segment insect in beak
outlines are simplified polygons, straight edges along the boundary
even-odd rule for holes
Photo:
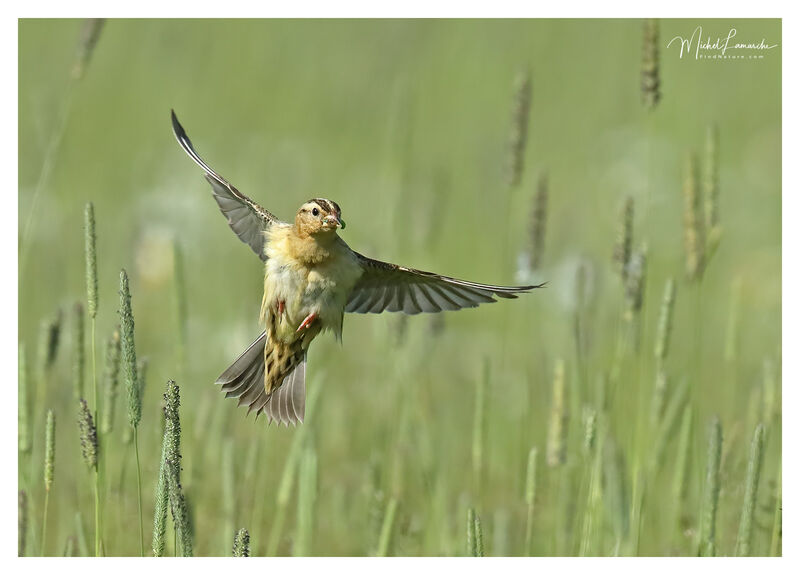
[[[339,217],[335,215],[329,215],[324,219],[324,223],[328,224],[332,224],[336,227],[340,227],[340,228],[344,229],[346,224],[345,224],[344,220]]]

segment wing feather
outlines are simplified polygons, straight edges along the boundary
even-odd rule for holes
[[[174,134],[178,142],[186,153],[206,172],[205,177],[212,186],[213,196],[231,228],[242,241],[247,244],[263,260],[267,259],[264,251],[265,233],[271,225],[282,223],[271,213],[240,192],[225,179],[208,166],[196,152],[189,138],[172,110],[172,125]]]
[[[345,311],[352,313],[374,313],[402,311],[407,314],[429,313],[475,307],[483,303],[495,303],[496,298],[515,299],[518,295],[544,286],[545,284],[521,286],[501,286],[477,283],[405,267],[369,258],[354,252],[362,268],[363,273],[349,295]]]

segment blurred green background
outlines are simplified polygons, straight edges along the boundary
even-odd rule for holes
[[[348,223],[344,241],[365,255],[476,281],[514,284],[519,254],[527,248],[532,199],[540,173],[549,175],[549,199],[543,264],[535,277],[549,286],[517,300],[441,316],[346,316],[342,347],[329,336],[318,338],[309,356],[309,386],[322,388],[303,446],[319,459],[311,555],[373,555],[390,498],[398,500],[388,552],[397,555],[465,554],[466,507],[475,507],[482,520],[487,554],[524,554],[526,460],[531,446],[540,449],[532,554],[578,554],[584,527],[587,469],[582,416],[598,399],[597,382],[613,370],[624,293],[610,263],[621,203],[626,195],[635,199],[634,246],[648,245],[641,350],[624,359],[617,390],[608,401],[606,438],[623,452],[619,498],[605,497],[592,554],[695,554],[709,421],[718,414],[724,433],[717,553],[734,553],[750,439],[757,421],[770,425],[758,499],[754,554],[769,553],[780,461],[781,260],[781,47],[756,60],[710,61],[679,57],[666,41],[702,25],[706,33],[781,43],[780,20],[661,20],[662,101],[647,114],[640,94],[641,20],[113,20],[107,21],[82,79],[71,79],[83,22],[75,20],[21,20],[19,26],[19,334],[32,366],[40,322],[62,308],[66,314],[57,363],[45,383],[45,401],[33,408],[34,451],[19,471],[31,503],[30,554],[38,554],[44,411],[55,408],[59,426],[54,494],[51,498],[47,554],[60,554],[69,536],[77,537],[76,510],[92,540],[92,483],[80,457],[72,387],[71,305],[85,299],[82,225],[85,202],[96,205],[99,264],[98,369],[103,369],[104,343],[117,321],[119,270],[130,273],[138,355],[150,359],[140,434],[146,546],[149,542],[162,428],[159,408],[166,379],[178,378],[182,396],[184,485],[191,502],[197,555],[229,555],[234,529],[249,528],[254,554],[265,554],[287,452],[298,431],[252,422],[211,384],[257,333],[263,270],[257,258],[229,231],[199,170],[182,152],[172,136],[168,112],[174,108],[201,155],[239,189],[285,220],[310,196],[337,200]],[[676,441],[671,435],[662,472],[653,473],[635,545],[629,520],[636,457],[652,447],[637,441],[654,386],[653,340],[666,278],[678,280],[673,337],[667,365],[671,390],[688,381],[692,423],[686,495],[671,497]],[[701,294],[684,280],[682,168],[687,151],[702,153],[707,127],[719,128],[721,243],[703,278]],[[134,464],[122,439],[125,411],[122,392],[108,452],[105,549],[111,555],[139,554]],[[532,99],[522,182],[513,188],[505,183],[515,77],[526,69],[532,74]],[[556,359],[565,359],[569,409],[566,463],[550,468],[544,457]],[[184,252],[188,318],[187,368],[179,380],[173,288],[173,239]],[[487,378],[479,482],[473,477],[476,393]],[[281,555],[298,550],[293,498],[277,549]],[[758,411],[765,401],[765,360],[777,370],[777,412]],[[578,306],[574,282],[578,268],[586,271],[588,299]],[[581,317],[585,354],[575,358],[575,313]],[[725,338],[735,341],[735,357],[725,359]],[[48,148],[50,172],[37,192]],[[739,322],[730,333],[732,305]]]

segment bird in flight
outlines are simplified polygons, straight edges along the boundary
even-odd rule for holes
[[[238,404],[257,414],[266,413],[268,420],[288,425],[303,421],[305,409],[305,366],[309,345],[320,332],[330,329],[340,341],[344,313],[380,313],[384,311],[412,314],[469,308],[496,301],[494,297],[512,299],[544,284],[510,287],[480,284],[371,259],[352,250],[336,232],[346,226],[338,203],[327,199],[314,198],[301,205],[292,223],[283,222],[241,192],[207,165],[196,152],[173,110],[171,117],[174,134],[182,148],[205,172],[205,178],[211,184],[213,196],[231,228],[265,263],[264,290],[261,307],[262,333],[216,380],[228,397],[238,398]]]

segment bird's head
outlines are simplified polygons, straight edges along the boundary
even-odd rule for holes
[[[345,223],[341,216],[341,211],[338,204],[330,200],[319,198],[315,198],[304,203],[298,211],[295,220],[295,226],[301,233],[316,236],[322,234],[334,234],[338,228],[345,229]]]

